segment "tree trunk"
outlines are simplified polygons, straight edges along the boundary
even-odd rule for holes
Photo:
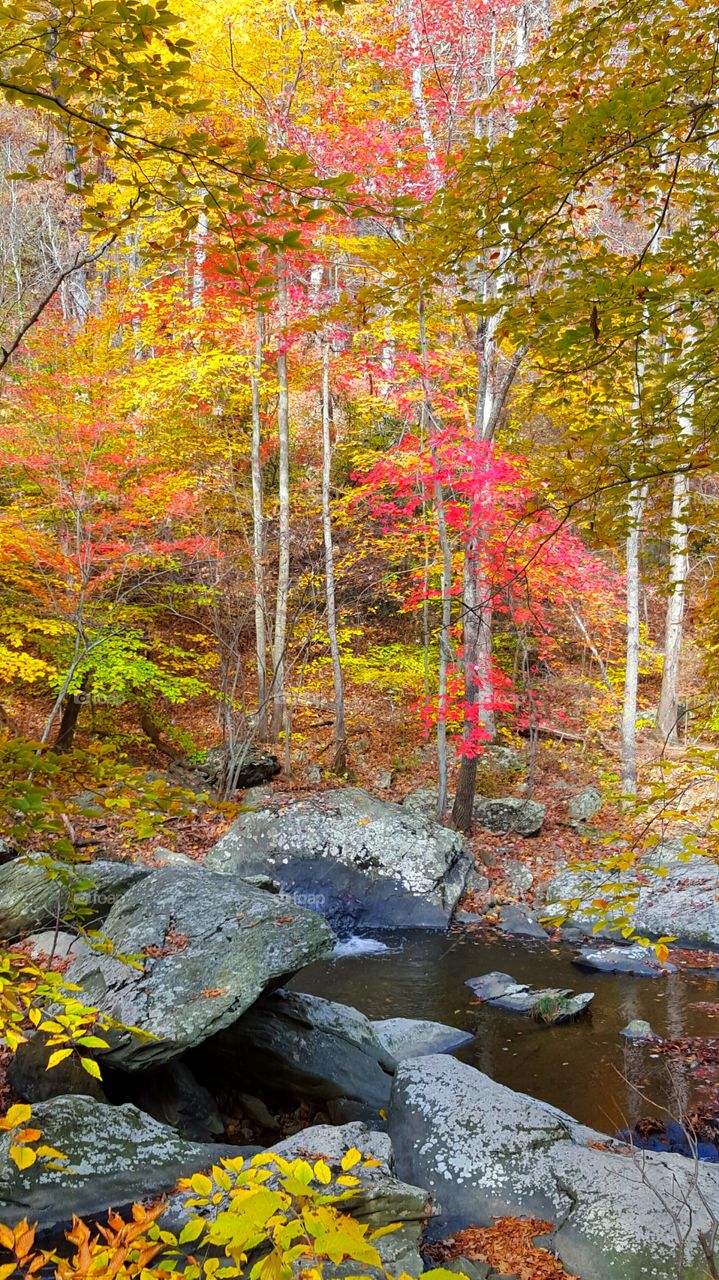
[[[448,668],[451,657],[451,610],[452,554],[446,519],[443,486],[436,477],[433,483],[434,506],[442,561],[441,586],[441,620],[439,642],[439,658],[437,740],[438,790],[436,816],[441,823],[444,819],[448,803],[447,702],[448,686]],[[419,310],[419,328],[423,394],[420,425],[423,440],[427,431],[435,472],[440,468],[433,436],[435,425],[428,368],[428,347],[425,318],[424,297],[420,295]]]
[[[331,514],[331,475],[332,453],[331,428],[330,363],[330,343],[327,337],[322,344],[322,523],[325,559],[325,590],[328,632],[333,674],[334,706],[334,746],[333,771],[340,775],[346,774],[346,738],[343,676],[337,630],[334,559]]]
[[[688,472],[679,472],[674,476],[672,506],[669,569],[669,594],[665,624],[664,659],[661,688],[656,717],[656,734],[666,743],[676,743],[679,701],[679,685],[688,566],[688,552],[690,492],[690,478]],[[681,397],[679,407],[680,437],[688,447],[693,428],[694,392],[692,388]]]
[[[252,419],[251,470],[253,521],[254,611],[258,701],[257,732],[260,739],[266,740],[268,733],[266,602],[264,575],[265,536],[263,501],[263,479],[261,457],[261,403],[260,388],[263,348],[263,322],[261,313],[257,312],[255,319],[255,358],[251,368]]]
[[[287,351],[287,293],[284,257],[279,257],[278,264],[279,330],[277,363],[278,403],[279,488],[277,588],[272,650],[273,676],[272,736],[277,741],[286,719],[286,653],[290,568],[290,502],[289,479],[289,400]]]
[[[440,167],[424,90],[422,59],[422,34],[420,28],[421,17],[418,11],[417,0],[409,0],[408,9],[410,67],[410,94],[422,137],[428,168],[434,187],[438,190],[442,185],[442,172]]]
[[[465,551],[463,594],[464,699],[466,708],[463,741],[467,744],[475,733],[478,725],[483,728],[489,741],[494,737],[495,729],[492,699],[491,664],[492,638],[492,604],[491,587],[485,576],[481,562],[481,542],[474,537]],[[470,832],[472,827],[477,768],[477,755],[470,747],[470,754],[462,754],[452,815],[453,826],[459,831]]]
[[[83,702],[81,693],[67,696],[63,704],[59,727],[52,749],[58,752],[66,752],[72,749],[76,730]]]
[[[201,209],[194,237],[193,273],[192,277],[192,309],[199,309],[203,305],[205,290],[204,264],[206,259],[208,228],[208,221],[207,214]]]
[[[626,542],[626,654],[624,692],[621,727],[621,779],[623,793],[628,796],[635,796],[637,789],[636,734],[637,698],[640,640],[640,573],[639,554],[642,517],[647,494],[647,486],[635,483],[631,487],[628,500],[629,527]]]

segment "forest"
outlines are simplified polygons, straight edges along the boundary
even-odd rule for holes
[[[0,1280],[225,1280],[450,1280],[718,1280],[719,1261],[719,532],[719,14],[703,0],[0,0]]]

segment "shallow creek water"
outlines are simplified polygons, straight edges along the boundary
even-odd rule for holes
[[[588,972],[572,964],[573,947],[462,935],[456,937],[420,932],[381,936],[387,949],[373,953],[361,939],[343,946],[344,953],[303,970],[292,984],[296,989],[352,1005],[372,1018],[411,1017],[440,1021],[474,1032],[477,1037],[456,1055],[504,1084],[556,1105],[582,1122],[609,1134],[665,1107],[675,1119],[687,1113],[696,1098],[691,1077],[669,1069],[667,1059],[643,1045],[632,1045],[618,1034],[631,1019],[645,1018],[659,1035],[672,1038],[688,1035],[719,1035],[719,1019],[694,1006],[699,1002],[719,1001],[719,980],[683,972],[656,979]],[[465,980],[497,969],[535,987],[564,987],[596,993],[590,1011],[572,1023],[547,1028],[524,1017],[477,1004]]]

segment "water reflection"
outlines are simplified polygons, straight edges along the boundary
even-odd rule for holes
[[[644,1114],[683,1116],[692,1103],[690,1081],[669,1069],[666,1059],[622,1038],[619,1031],[634,1018],[646,1019],[660,1036],[717,1035],[717,1024],[706,1011],[691,1008],[695,1001],[719,999],[717,979],[679,973],[659,978],[639,978],[627,975],[587,973],[571,965],[571,947],[553,948],[500,939],[489,941],[465,935],[454,937],[418,933],[384,938],[390,950],[377,954],[348,954],[305,969],[292,984],[298,989],[350,1004],[374,1018],[399,1016],[425,1018],[449,1023],[474,1032],[476,1038],[457,1054],[498,1081],[559,1106],[583,1122],[609,1133],[633,1123]],[[516,980],[537,987],[564,987],[596,993],[590,1011],[574,1023],[549,1028],[476,1002],[464,980],[495,970],[511,974]]]

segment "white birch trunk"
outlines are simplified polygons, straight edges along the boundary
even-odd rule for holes
[[[325,561],[325,591],[328,633],[333,673],[334,708],[334,734],[335,750],[333,764],[334,773],[342,774],[346,773],[346,738],[343,676],[337,630],[335,587],[334,552],[332,537],[331,504],[331,468],[332,460],[330,374],[330,341],[328,336],[323,343],[322,362],[322,521]]]
[[[201,209],[194,237],[194,245],[191,304],[194,310],[202,307],[204,299],[205,289],[204,265],[207,253],[208,219],[205,211]]]
[[[272,651],[273,674],[272,737],[278,739],[286,719],[286,654],[290,567],[289,409],[288,369],[286,348],[287,334],[287,292],[284,260],[281,256],[278,261],[279,344],[277,360],[278,406],[279,491],[278,530],[278,562],[276,599]]]
[[[266,600],[264,574],[265,534],[263,499],[263,480],[261,456],[261,393],[260,389],[263,348],[263,322],[261,313],[257,312],[255,319],[255,357],[251,367],[252,422],[251,466],[253,526],[254,613],[258,703],[257,731],[260,738],[266,739],[268,731],[267,700],[267,661]]]
[[[630,490],[628,500],[628,512],[629,526],[625,546],[626,568],[626,634],[625,673],[621,728],[621,780],[623,793],[628,796],[636,796],[637,787],[636,727],[640,644],[640,602],[641,584],[639,556],[642,518],[647,494],[646,485],[634,483]]]
[[[689,568],[688,547],[689,538],[690,478],[688,472],[677,472],[674,478],[672,503],[669,566],[669,593],[665,623],[664,658],[661,688],[656,717],[656,733],[664,742],[671,743],[676,742],[679,701],[679,687],[687,577]],[[689,387],[681,393],[678,410],[679,438],[688,447],[692,435],[695,398],[694,387]]]

